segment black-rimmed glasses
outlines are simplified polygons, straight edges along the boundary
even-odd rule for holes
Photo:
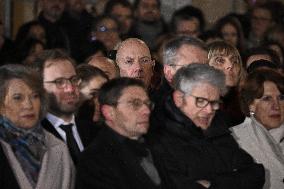
[[[198,97],[190,94],[185,94],[191,96],[195,98],[195,105],[200,108],[204,108],[205,107],[209,104],[210,104],[213,110],[218,110],[220,108],[220,104],[223,102],[221,100],[217,100],[211,101],[206,98],[202,97]]]
[[[55,84],[57,88],[61,89],[66,87],[68,83],[68,80],[72,86],[78,86],[80,84],[81,80],[78,76],[73,76],[69,78],[59,78],[52,81],[44,81],[44,83],[50,83]]]
[[[131,99],[133,100],[118,101],[117,104],[122,103],[126,103],[130,105],[131,105],[134,110],[138,110],[144,105],[145,105],[151,110],[153,110],[154,106],[154,104],[149,100],[144,100],[144,101],[140,99]]]

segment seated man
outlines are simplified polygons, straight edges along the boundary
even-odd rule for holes
[[[141,40],[137,38],[129,38],[123,41],[122,41],[118,47],[116,57],[116,62],[119,69],[120,75],[122,77],[126,77],[135,78],[143,81],[147,88],[148,90],[149,88],[151,83],[151,79],[153,75],[153,68],[156,62],[152,59],[150,51],[147,45]]]
[[[152,157],[144,142],[142,135],[147,133],[149,125],[149,119],[151,104],[145,88],[142,82],[138,80],[129,78],[118,78],[109,81],[101,87],[99,95],[99,102],[101,106],[101,111],[104,118],[104,126],[90,146],[83,152],[77,167],[77,188],[88,189],[104,188],[105,189],[147,189],[162,188],[162,182],[155,166],[152,161]]]
[[[197,188],[240,189],[257,189],[262,188],[264,181],[264,170],[262,165],[256,164],[250,156],[244,151],[240,149],[228,130],[221,120],[214,115],[220,106],[220,97],[225,91],[225,78],[224,74],[206,64],[197,64],[193,63],[178,70],[173,80],[173,85],[174,89],[173,93],[167,96],[164,106],[151,121],[152,126],[157,125],[159,129],[155,132],[149,134],[149,140],[154,161],[162,174],[161,177],[169,188],[182,189],[188,188],[193,189]]]

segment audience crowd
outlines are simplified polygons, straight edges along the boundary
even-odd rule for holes
[[[164,19],[161,13],[162,0],[105,0],[99,11],[91,13],[84,0],[39,0],[40,10],[36,19],[23,24],[19,29],[14,40],[4,37],[3,23],[0,24],[0,189],[7,189],[153,189],[229,189],[284,189],[284,4],[276,0],[245,1],[249,8],[245,14],[230,13],[219,19],[212,26],[208,26],[202,11],[196,7],[187,5],[175,11],[170,18]]]

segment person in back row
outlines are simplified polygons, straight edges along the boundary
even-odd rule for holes
[[[151,100],[155,103],[155,107],[151,115],[151,119],[155,119],[156,111],[158,115],[159,110],[164,103],[165,97],[173,91],[173,78],[176,72],[181,68],[187,65],[194,63],[200,63],[205,64],[208,62],[207,55],[208,54],[206,45],[200,39],[184,36],[179,36],[172,39],[166,43],[163,49],[163,68],[164,78],[162,79],[162,83],[160,87],[155,91],[151,95]]]
[[[165,183],[169,188],[182,189],[186,188],[197,189],[203,188],[234,189],[260,189],[264,183],[264,169],[262,165],[254,163],[252,157],[240,148],[221,119],[215,116],[216,111],[220,108],[220,97],[226,91],[224,74],[220,71],[213,68],[206,64],[191,64],[178,70],[173,81],[174,91],[167,96],[165,103],[158,113],[155,121],[151,120],[151,126],[158,126],[159,130],[150,133],[147,137],[154,161],[162,174],[161,176]]]
[[[155,64],[155,60],[152,60],[150,51],[147,45],[141,40],[137,38],[129,38],[121,42],[121,43],[118,47],[116,57],[116,61],[118,68],[119,66],[120,76],[122,77],[126,77],[135,78],[143,81],[147,88],[150,86],[151,80],[153,73],[153,68]]]

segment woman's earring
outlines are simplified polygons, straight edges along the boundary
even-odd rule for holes
[[[249,112],[251,118],[252,117],[253,117],[255,113],[252,111]]]

